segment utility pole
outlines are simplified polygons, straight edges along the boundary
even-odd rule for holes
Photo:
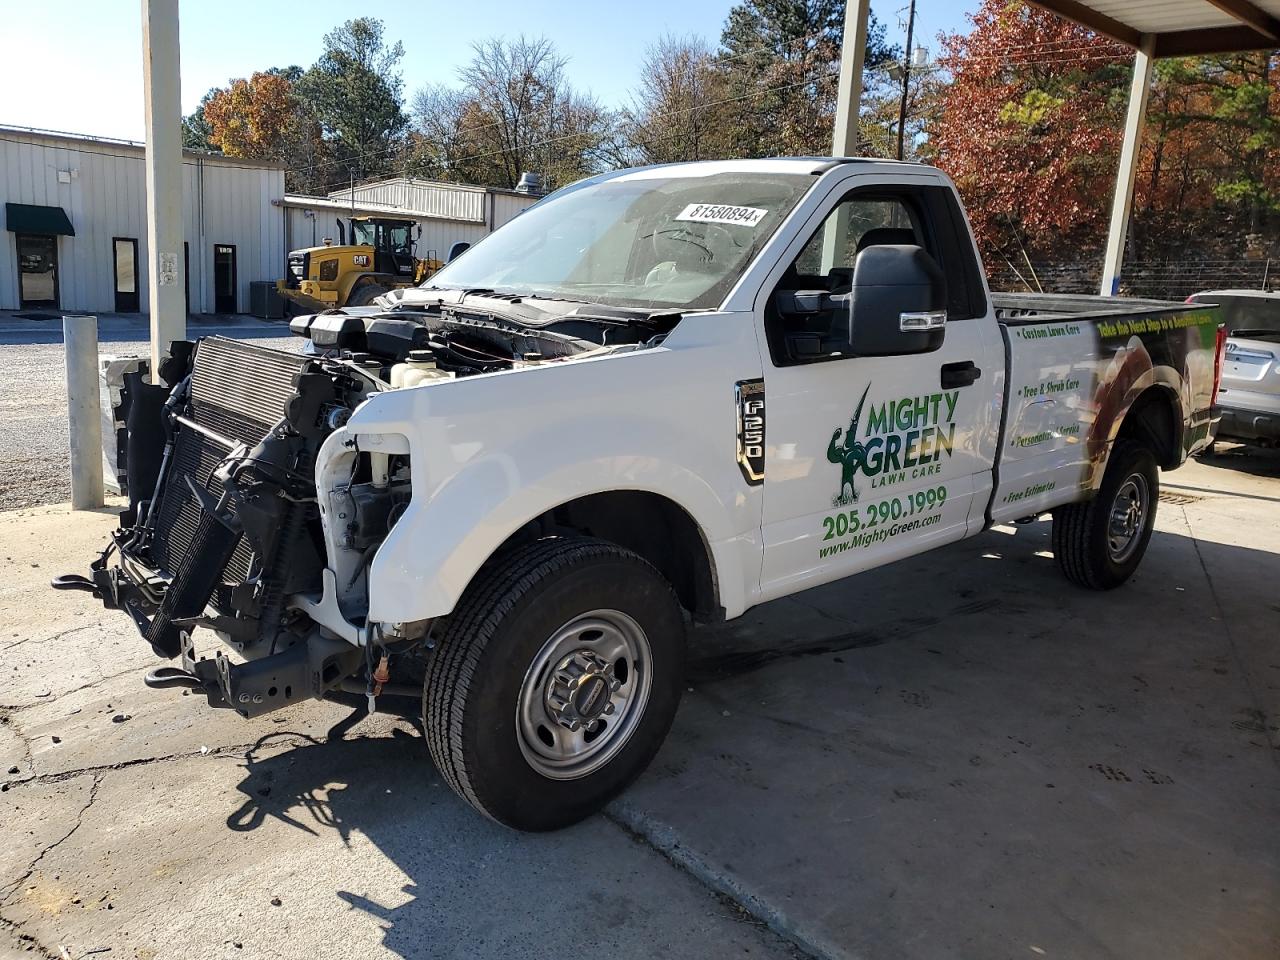
[[[183,240],[183,203],[178,0],[142,0],[144,91],[146,141],[145,163],[146,171],[149,300],[151,335],[151,369],[153,382],[158,382],[159,363],[169,353],[172,342],[186,338],[186,309],[181,259]],[[203,258],[204,250],[195,253]]]
[[[912,48],[916,0],[910,0],[902,74],[902,90],[899,113],[897,137],[897,157],[900,161],[904,159],[905,135],[905,127],[907,115],[911,64],[913,54]]]

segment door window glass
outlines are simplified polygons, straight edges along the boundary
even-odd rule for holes
[[[411,253],[410,226],[405,224],[389,228],[390,250],[398,257],[407,256]]]
[[[215,313],[236,313],[236,298],[237,281],[236,276],[236,254],[234,245],[218,245],[214,246],[214,271]]]
[[[851,270],[858,252],[872,244],[906,244],[924,246],[924,239],[909,208],[899,199],[856,198],[841,202],[818,230],[795,261],[794,270],[800,276],[829,278],[834,270]]]
[[[140,309],[137,246],[137,240],[132,238],[113,238],[113,260],[115,284],[115,312],[127,313],[136,312]]]
[[[774,363],[781,366],[798,362],[796,351],[787,345],[798,337],[809,341],[816,337],[821,344],[817,357],[832,359],[848,355],[842,348],[835,347],[842,324],[847,327],[847,317],[839,312],[850,308],[848,302],[819,306],[815,298],[820,294],[848,295],[852,289],[855,262],[862,251],[873,245],[919,245],[936,257],[924,219],[910,195],[887,196],[879,193],[851,195],[837,205],[824,220],[783,275],[765,306],[767,340]],[[815,304],[812,309],[798,309],[790,294],[802,291],[809,295],[804,299]]]
[[[55,236],[35,235],[18,235],[16,239],[20,282],[20,300],[23,305],[57,305],[57,241]]]
[[[116,238],[114,244],[116,292],[122,294],[137,294],[136,240]]]

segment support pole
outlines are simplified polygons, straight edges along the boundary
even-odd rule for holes
[[[839,72],[832,155],[837,157],[856,155],[860,149],[860,108],[870,6],[870,0],[846,0],[845,16]],[[847,257],[848,210],[842,204],[827,221],[824,230],[822,254],[822,270],[825,275],[835,266],[842,266]]]
[[[1100,293],[1104,296],[1115,296],[1118,292],[1127,235],[1132,208],[1137,166],[1148,105],[1153,62],[1154,39],[1148,36],[1143,39],[1142,47],[1136,52],[1119,165],[1117,173]]]
[[[101,404],[98,371],[97,320],[96,316],[68,315],[63,320],[70,444],[71,504],[72,510],[87,510],[101,508],[104,504]]]
[[[859,149],[860,137],[859,132],[860,104],[863,86],[863,74],[868,35],[870,0],[846,0],[846,7],[839,72],[832,155],[837,157],[856,155]]]
[[[143,54],[146,139],[146,174],[149,299],[151,331],[151,371],[155,379],[161,359],[168,354],[172,342],[186,337],[186,310],[182,266],[183,234],[183,207],[178,0],[142,0]],[[203,258],[202,249],[194,254]]]

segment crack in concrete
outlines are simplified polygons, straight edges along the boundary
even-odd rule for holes
[[[42,697],[32,703],[22,704],[0,704],[0,712],[4,713],[29,710],[59,701],[74,694],[118,678],[142,671],[142,667],[135,665],[113,674],[100,676],[79,686],[48,697]]]
[[[30,739],[19,725],[13,723],[8,710],[0,709],[0,723],[7,727],[20,742],[23,750],[23,759],[20,765],[30,771],[34,771],[34,756]]]
[[[64,782],[80,776],[90,775],[100,777],[112,772],[137,767],[200,758],[220,758],[240,755],[263,746],[263,737],[251,742],[157,756],[136,758],[117,762],[43,774],[35,774],[25,778],[8,781],[10,789],[35,785],[39,786]],[[300,746],[315,739],[305,734],[284,731],[269,734],[272,743],[287,747]]]
[[[89,624],[84,624],[57,632],[51,635],[42,637],[30,636],[12,642],[0,648],[0,653],[7,652],[23,644],[34,641],[39,642],[51,642],[80,631],[95,628],[102,629],[106,625],[101,622],[94,622]]]
[[[820,943],[800,930],[785,913],[751,893],[735,880],[711,866],[706,860],[682,844],[673,828],[646,814],[623,797],[614,801],[601,814],[634,841],[645,846],[721,900],[787,942],[806,960],[836,960],[847,956],[846,952],[831,943]]]
[[[45,856],[54,850],[76,833],[81,825],[85,814],[96,800],[101,781],[101,774],[94,774],[89,791],[89,797],[76,816],[74,824],[63,836],[43,848],[20,877],[11,883],[0,889],[0,906],[7,905],[11,897],[34,873],[36,869]]]

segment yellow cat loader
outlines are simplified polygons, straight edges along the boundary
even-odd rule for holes
[[[443,265],[434,257],[420,259],[415,256],[415,226],[413,221],[372,217],[352,217],[349,221],[351,244],[347,243],[347,227],[338,219],[339,243],[290,251],[287,276],[276,283],[279,294],[306,311],[317,312],[332,308],[366,305],[389,290],[421,283]]]

